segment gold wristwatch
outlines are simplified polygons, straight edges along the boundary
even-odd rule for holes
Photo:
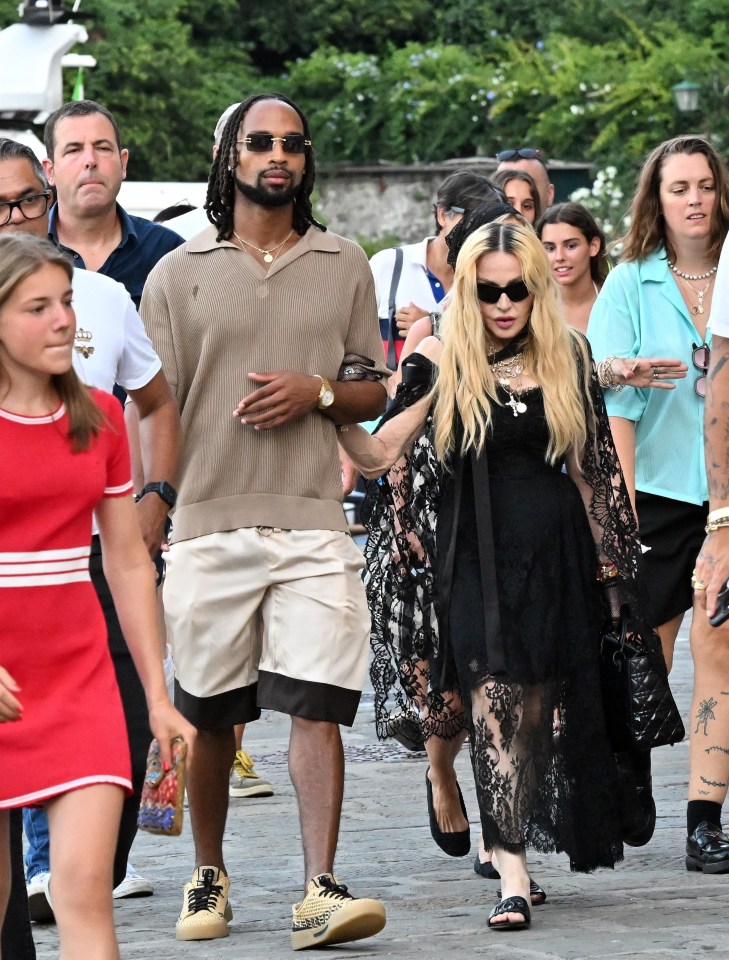
[[[333,389],[329,381],[325,378],[319,375],[315,375],[321,380],[321,386],[318,398],[317,406],[319,410],[324,410],[330,407],[333,403],[335,398]]]

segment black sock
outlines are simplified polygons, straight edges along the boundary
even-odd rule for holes
[[[695,800],[689,800],[687,806],[687,831],[690,836],[695,829],[701,822],[706,821],[721,828],[721,823],[722,805],[711,801]]]

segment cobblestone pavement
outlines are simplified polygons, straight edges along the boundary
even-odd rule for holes
[[[530,870],[547,891],[548,903],[534,910],[531,930],[499,934],[486,930],[486,915],[496,896],[497,885],[474,875],[471,857],[453,861],[435,847],[428,832],[424,788],[425,760],[396,745],[377,743],[374,733],[372,695],[366,694],[354,728],[344,733],[348,765],[337,874],[357,895],[380,897],[388,907],[388,925],[376,938],[326,950],[329,955],[343,958],[390,957],[418,960],[488,956],[490,960],[569,960],[613,958],[663,960],[705,957],[729,960],[729,875],[711,877],[685,871],[684,862],[687,743],[655,751],[653,765],[658,821],[654,838],[646,848],[626,849],[625,861],[617,869],[586,876],[571,874],[564,856],[532,856]],[[160,838],[140,834],[134,848],[134,862],[140,872],[154,880],[157,889],[153,898],[119,902],[115,911],[124,960],[195,958],[202,960],[281,960],[292,956],[289,939],[290,904],[299,898],[303,870],[296,805],[286,766],[288,720],[268,713],[246,733],[246,747],[255,757],[258,769],[275,784],[275,797],[231,801],[226,850],[232,880],[231,901],[235,916],[226,940],[182,944],[174,941],[174,925],[181,903],[181,888],[193,869],[189,821],[181,838]],[[691,667],[686,634],[682,629],[672,681],[685,720],[689,709]],[[468,756],[464,750],[458,760],[460,778],[471,819],[474,854],[478,829]],[[54,926],[35,926],[39,960],[55,957],[58,948]]]

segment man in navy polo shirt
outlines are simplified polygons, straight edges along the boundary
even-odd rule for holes
[[[46,123],[44,135],[47,156],[44,166],[50,185],[56,187],[57,201],[50,213],[49,234],[54,243],[73,257],[75,266],[108,275],[125,286],[137,307],[149,272],[163,256],[183,243],[183,239],[168,228],[148,220],[127,214],[116,200],[125,176],[129,153],[121,144],[119,128],[113,116],[105,107],[91,100],[69,101],[52,114]]]

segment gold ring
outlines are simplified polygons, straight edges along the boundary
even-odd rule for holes
[[[653,380],[658,380],[659,378],[659,368],[657,367],[653,367]]]
[[[691,579],[691,585],[693,590],[698,591],[703,591],[706,589],[706,585],[704,581],[696,577],[695,573],[693,573]]]

